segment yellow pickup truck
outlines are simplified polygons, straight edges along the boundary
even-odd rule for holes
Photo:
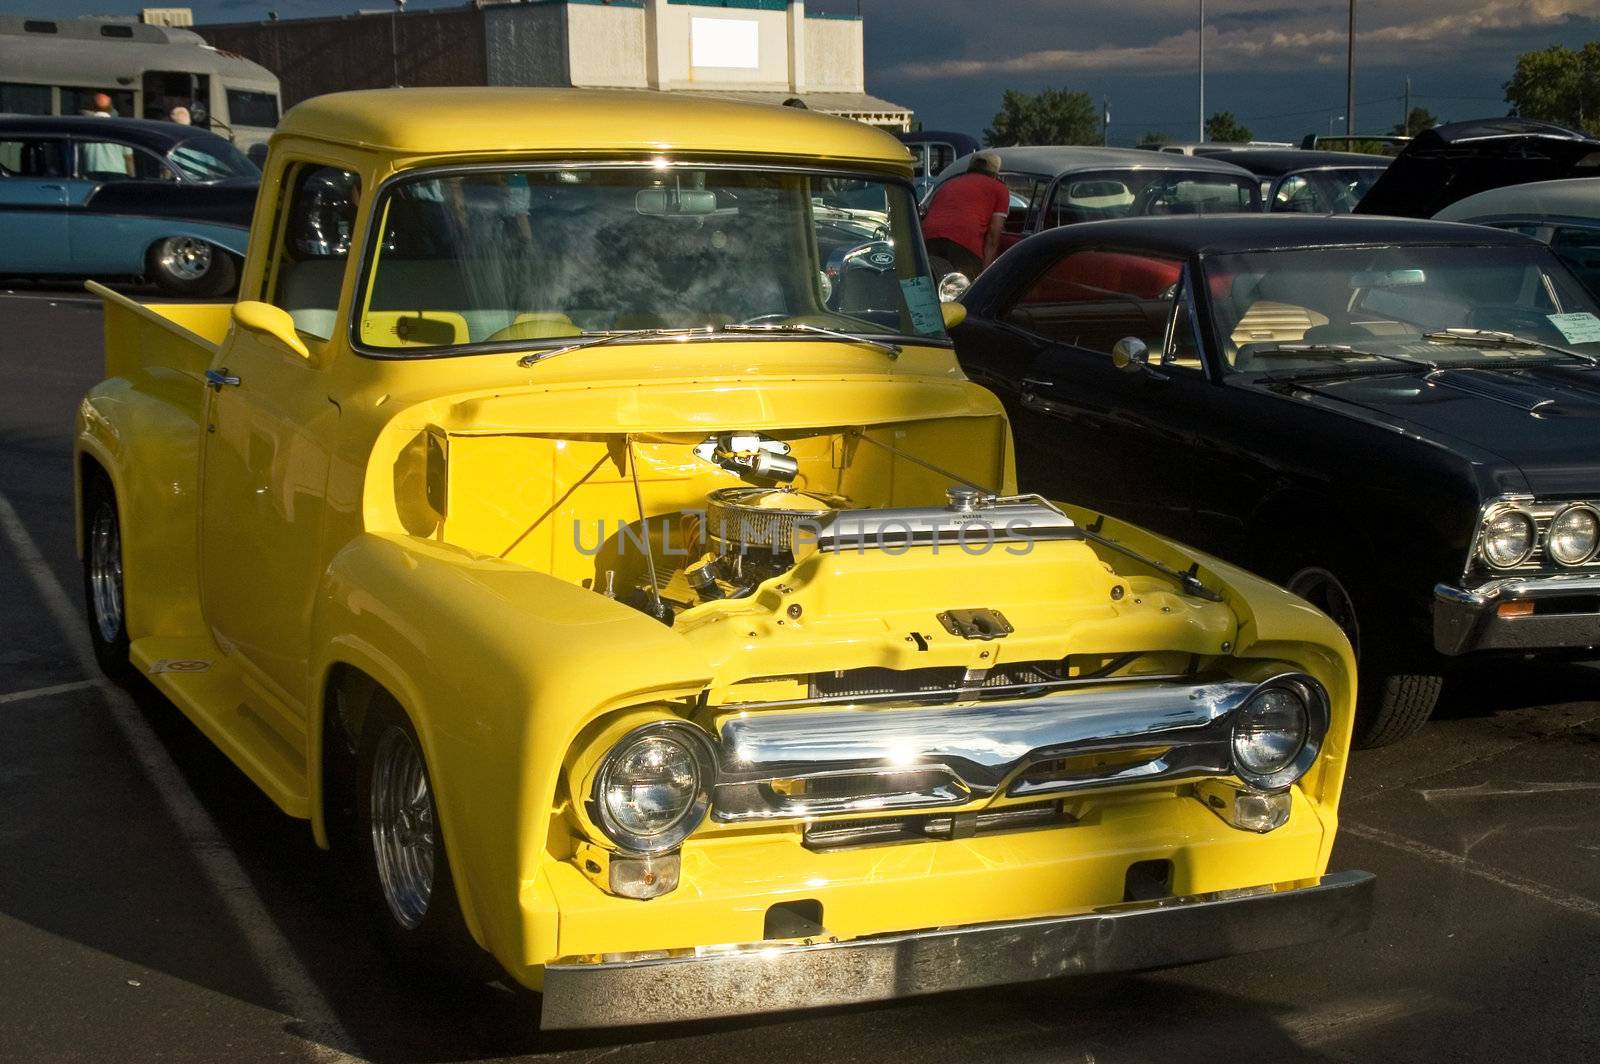
[[[906,149],[872,127],[801,111],[634,92],[443,88],[330,94],[295,107],[275,133],[235,305],[141,305],[105,289],[106,377],[80,404],[75,463],[89,629],[106,671],[144,673],[319,843],[358,851],[375,920],[400,959],[472,964],[486,953],[541,998],[545,1026],[567,1028],[743,1014],[1176,963],[1315,941],[1366,926],[1373,877],[1328,869],[1351,732],[1354,668],[1347,640],[1325,616],[1262,580],[1110,518],[1016,491],[1009,428],[997,399],[961,376],[946,331],[964,312],[939,298],[920,237]]]

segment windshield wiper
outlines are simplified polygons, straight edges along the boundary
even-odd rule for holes
[[[697,333],[710,334],[711,327],[696,328],[645,328],[629,330],[579,333],[581,340],[556,347],[538,350],[525,355],[518,359],[518,366],[527,367],[545,359],[587,348],[600,346],[623,340],[652,336],[689,336]]]
[[[805,334],[820,335],[875,347],[885,352],[890,359],[897,359],[902,351],[901,345],[864,335],[837,330],[804,322],[784,323],[730,323],[719,327],[722,332],[764,334]]]
[[[1438,363],[1423,359],[1383,352],[1360,349],[1344,344],[1318,343],[1283,343],[1260,350],[1261,354],[1289,354],[1315,358],[1325,356],[1385,359],[1432,371],[1439,369]]]
[[[1433,342],[1485,347],[1520,346],[1535,348],[1578,359],[1592,365],[1600,365],[1600,358],[1583,352],[1504,331],[1467,328],[1449,328],[1426,333],[1423,338]]]

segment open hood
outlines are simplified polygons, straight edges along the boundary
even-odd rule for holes
[[[1555,125],[1519,118],[1509,117],[1452,123],[1424,131],[1412,139],[1354,209],[1356,213],[1428,218],[1459,199],[1495,188],[1529,182],[1600,174],[1600,141]]]

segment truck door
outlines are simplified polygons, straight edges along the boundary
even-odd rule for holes
[[[284,185],[290,204],[276,235],[266,292],[241,292],[241,297],[259,296],[291,313],[311,357],[302,356],[274,337],[233,326],[208,374],[206,430],[202,447],[200,563],[202,609],[220,649],[291,709],[303,711],[308,699],[309,633],[313,600],[321,569],[320,552],[330,447],[340,414],[325,382],[342,275],[350,246],[302,239],[305,219],[328,208],[324,178],[334,168],[301,163]],[[354,220],[354,196],[343,207]],[[302,304],[321,304],[310,314]]]

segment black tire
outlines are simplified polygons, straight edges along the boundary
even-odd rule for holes
[[[1357,709],[1353,740],[1355,747],[1369,749],[1392,744],[1415,735],[1430,718],[1442,686],[1442,676],[1411,671],[1417,663],[1428,660],[1429,649],[1415,646],[1401,634],[1387,631],[1380,613],[1367,607],[1359,591],[1349,590],[1333,569],[1323,566],[1300,566],[1285,582],[1285,587],[1327,613],[1351,641],[1359,666]]]
[[[1439,696],[1443,677],[1436,675],[1391,673],[1386,675],[1363,676],[1363,689],[1358,701],[1355,737],[1355,747],[1369,749],[1393,744],[1415,735],[1430,718]]]
[[[148,249],[146,259],[146,275],[165,294],[178,297],[209,298],[231,292],[237,284],[238,272],[232,255],[219,247],[191,237],[169,237],[156,242]]]
[[[413,974],[450,980],[481,974],[487,956],[473,941],[465,925],[433,801],[431,780],[417,735],[406,713],[391,699],[379,691],[367,707],[358,749],[357,811],[364,880],[371,914],[384,944],[396,961]]]
[[[94,471],[85,476],[82,489],[83,553],[82,563],[86,611],[90,641],[99,667],[111,679],[123,679],[131,672],[124,589],[120,521],[114,490],[104,474]]]

